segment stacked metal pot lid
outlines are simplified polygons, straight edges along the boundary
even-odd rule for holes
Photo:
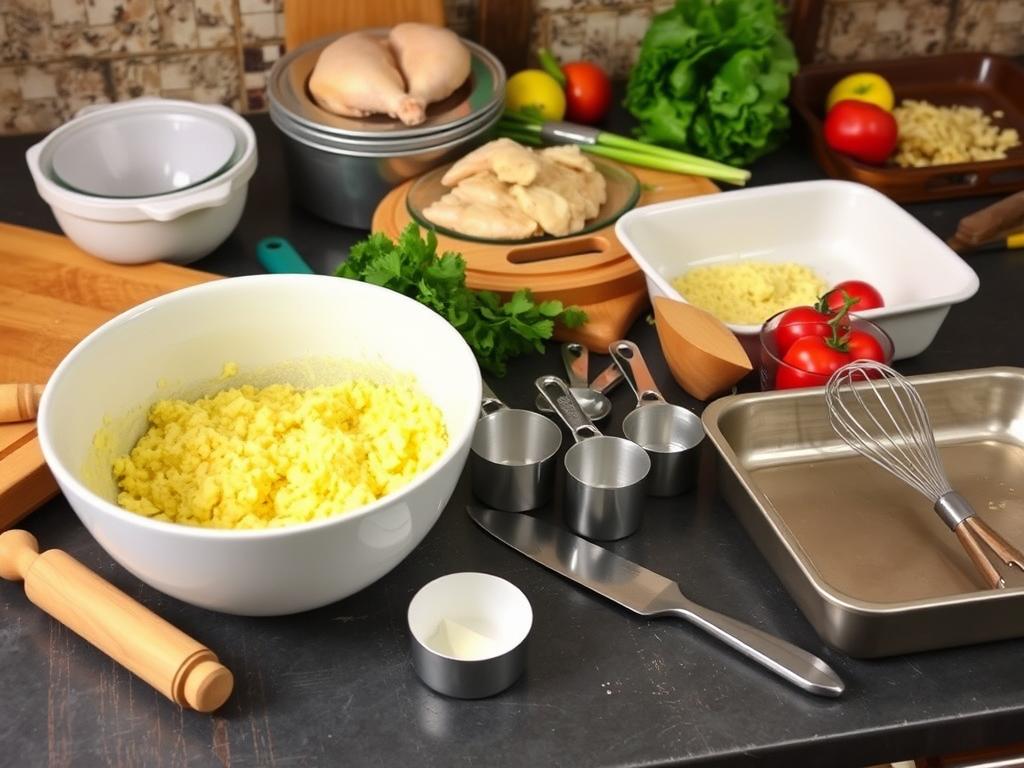
[[[462,40],[471,52],[471,74],[467,81],[447,99],[429,106],[426,121],[411,127],[385,115],[377,115],[366,118],[351,118],[333,114],[321,108],[308,93],[308,81],[321,51],[338,37],[330,36],[306,44],[282,57],[271,72],[268,91],[271,117],[276,126],[288,137],[318,148],[365,156],[383,155],[391,156],[438,148],[479,133],[492,125],[500,115],[503,106],[506,78],[503,66],[489,51],[471,41]],[[387,30],[379,30],[383,37]]]

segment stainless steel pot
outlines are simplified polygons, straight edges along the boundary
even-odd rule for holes
[[[363,119],[336,116],[320,108],[308,93],[307,82],[321,50],[337,37],[331,36],[310,42],[281,58],[270,74],[268,92],[271,119],[284,136],[285,155],[292,195],[298,203],[320,217],[345,226],[369,228],[375,208],[392,188],[441,164],[454,161],[489,138],[491,128],[500,117],[504,101],[505,73],[499,61],[481,46],[464,40],[471,53],[471,77],[451,97],[428,108],[428,118],[422,125],[409,127],[382,115]]]

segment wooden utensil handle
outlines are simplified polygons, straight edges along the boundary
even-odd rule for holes
[[[40,385],[25,383],[6,383],[0,385],[0,423],[7,423],[34,420],[37,414],[39,402],[44,388]]]
[[[967,526],[966,520],[953,529],[961,544],[990,589],[999,589],[1005,587],[1005,582],[999,573],[988,559],[975,537],[971,528]]]
[[[0,535],[0,577],[9,580],[24,580],[26,594],[32,602],[181,706],[211,713],[223,704],[233,688],[233,677],[212,652],[101,578],[63,551],[50,549],[40,555],[35,537],[23,530],[11,530]]]

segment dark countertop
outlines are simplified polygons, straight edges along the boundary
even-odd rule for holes
[[[24,522],[45,548],[60,547],[216,652],[236,675],[236,692],[214,717],[181,710],[28,603],[20,585],[0,582],[0,765],[266,765],[565,766],[702,764],[729,765],[759,757],[764,764],[852,766],[1005,744],[1024,736],[1024,639],[874,661],[857,661],[824,647],[715,489],[713,451],[706,445],[699,491],[675,500],[650,500],[642,530],[613,549],[678,581],[691,598],[820,654],[841,674],[849,688],[840,701],[803,695],[692,628],[672,620],[644,621],[542,569],[479,531],[463,512],[470,495],[465,476],[437,525],[418,548],[388,576],[347,600],[306,614],[267,620],[213,614],[160,595],[112,563],[58,496]],[[525,676],[507,692],[486,701],[458,701],[436,695],[420,683],[411,667],[404,611],[416,590],[434,577],[457,570],[482,570],[510,579],[526,592],[536,614]],[[265,235],[287,236],[319,272],[330,272],[361,233],[334,227],[290,206],[278,135],[265,116],[255,117],[261,160],[240,227],[216,253],[194,266],[229,276],[259,272],[254,244]],[[1023,253],[1000,252],[970,259],[981,278],[980,294],[953,309],[927,352],[900,365],[905,374],[1024,363],[1018,286]],[[57,231],[56,223],[35,193],[22,158],[33,137],[0,140],[0,220]],[[561,372],[554,344],[545,355],[519,360],[505,380],[491,380],[499,395],[514,406],[529,407],[535,375]],[[757,184],[821,177],[798,137],[753,168]],[[911,212],[944,238],[960,217],[992,201],[979,198],[910,207]],[[670,400],[701,409],[674,385],[658,353],[654,329],[639,321],[629,335],[648,351],[654,375]],[[619,390],[608,429],[615,430],[632,405],[629,393]]]

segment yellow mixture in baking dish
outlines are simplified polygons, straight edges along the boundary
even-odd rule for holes
[[[745,325],[760,324],[779,311],[796,306],[812,304],[825,292],[826,283],[810,268],[794,263],[772,263],[744,260],[732,263],[694,267],[672,281],[672,285],[690,303],[713,314],[722,322]]]
[[[149,411],[149,428],[128,454],[113,461],[119,506],[147,517],[188,525],[218,528],[259,528],[285,526],[331,517],[372,502],[401,488],[441,457],[449,442],[442,414],[426,395],[410,384],[382,384],[358,378],[336,385],[301,389],[283,383],[260,388],[251,385],[229,388],[193,402],[167,399],[155,403]]]

